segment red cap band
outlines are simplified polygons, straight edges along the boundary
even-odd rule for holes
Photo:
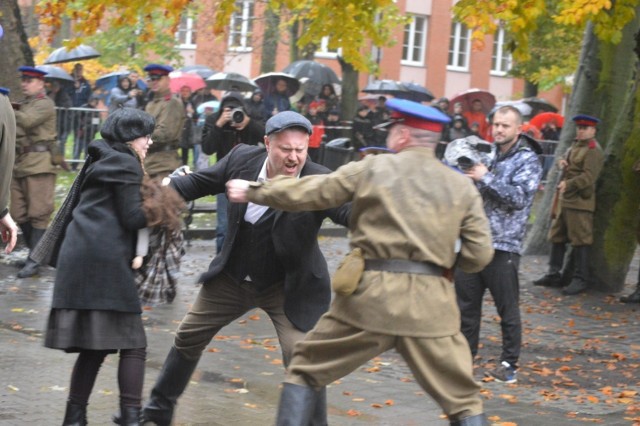
[[[23,77],[36,78],[40,79],[44,79],[45,75],[41,73],[30,71],[23,71],[22,74]]]
[[[581,119],[577,119],[579,120],[575,120],[576,125],[579,126],[591,126],[596,127],[597,123],[597,122],[591,120]]]
[[[408,115],[395,111],[391,112],[391,119],[401,119],[402,124],[415,128],[436,132],[441,132],[443,128],[443,123],[429,121]]]

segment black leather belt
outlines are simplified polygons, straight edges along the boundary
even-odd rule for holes
[[[18,147],[16,147],[16,152],[19,156],[20,155],[32,152],[44,152],[49,151],[49,146],[47,145],[35,144],[33,145]]]
[[[365,259],[365,270],[373,270],[397,273],[406,273],[439,276],[443,276],[444,268],[431,263],[414,261],[399,259]]]

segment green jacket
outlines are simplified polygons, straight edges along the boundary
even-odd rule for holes
[[[147,173],[152,177],[160,175],[165,176],[182,165],[181,160],[177,152],[180,143],[185,117],[185,111],[182,102],[168,91],[165,93],[155,93],[153,99],[146,106],[146,111],[155,118],[156,123],[152,138],[153,143],[150,148],[145,161],[145,168]]]
[[[564,173],[563,179],[566,183],[565,190],[561,197],[561,207],[579,210],[595,211],[596,202],[595,185],[603,166],[604,159],[603,152],[597,141],[593,139],[594,140],[574,141],[566,157],[568,165]]]

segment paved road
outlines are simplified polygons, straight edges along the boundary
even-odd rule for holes
[[[527,255],[521,262],[522,306],[525,335],[519,381],[516,385],[482,382],[486,411],[493,424],[542,425],[627,425],[640,424],[640,401],[637,373],[640,362],[640,306],[621,305],[613,295],[593,294],[565,297],[557,291],[535,288],[529,282],[546,270],[546,259]],[[75,356],[42,347],[42,335],[51,297],[54,270],[48,269],[37,279],[16,279],[17,269],[7,264],[26,253],[21,251],[0,259],[0,383],[0,425],[59,425],[63,417],[69,378]],[[254,311],[227,327],[208,347],[177,410],[176,425],[260,425],[273,423],[283,369],[278,343],[268,317],[262,311]],[[330,425],[447,425],[440,409],[415,383],[406,365],[394,352],[389,351],[328,388]],[[213,242],[196,240],[190,247],[184,261],[178,297],[173,304],[146,310],[144,316],[149,343],[144,395],[149,392],[172,341],[172,333],[198,291],[194,278],[206,268],[213,252]],[[107,425],[118,404],[116,374],[117,356],[110,356],[100,373],[89,407],[89,424]],[[485,370],[493,366],[500,347],[499,321],[491,300],[486,298],[483,318],[481,348],[476,364],[476,379],[481,380]],[[321,246],[333,271],[348,248],[344,238],[321,237]],[[637,257],[629,274],[628,292],[637,276]]]

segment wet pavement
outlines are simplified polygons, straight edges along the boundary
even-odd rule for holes
[[[640,403],[638,371],[640,364],[640,305],[627,305],[617,302],[619,295],[591,293],[570,297],[553,290],[533,287],[530,281],[546,271],[546,257],[524,256],[521,263],[521,293],[524,336],[518,384],[510,385],[482,381],[485,409],[492,423],[498,425],[640,425]],[[56,425],[62,422],[70,374],[76,356],[42,347],[42,339],[52,293],[54,270],[46,267],[39,277],[32,279],[16,279],[17,268],[8,263],[26,255],[23,249],[0,259],[0,425]],[[177,409],[176,425],[273,425],[283,370],[280,351],[273,327],[265,313],[256,309],[228,326],[208,347]],[[406,365],[395,352],[388,352],[328,387],[329,421],[330,425],[448,425],[437,405],[418,387]],[[205,270],[214,253],[213,241],[193,240],[184,259],[178,295],[173,304],[146,309],[143,315],[149,343],[144,395],[148,395],[172,342],[174,329],[197,294],[196,276]],[[111,355],[103,366],[91,397],[88,414],[90,424],[108,425],[118,405],[117,356]],[[476,361],[475,377],[480,381],[485,371],[494,366],[501,344],[499,319],[488,296],[485,300],[479,357]],[[348,248],[346,238],[320,236],[320,242],[332,272]],[[638,269],[637,254],[629,273],[625,294],[633,289]]]

